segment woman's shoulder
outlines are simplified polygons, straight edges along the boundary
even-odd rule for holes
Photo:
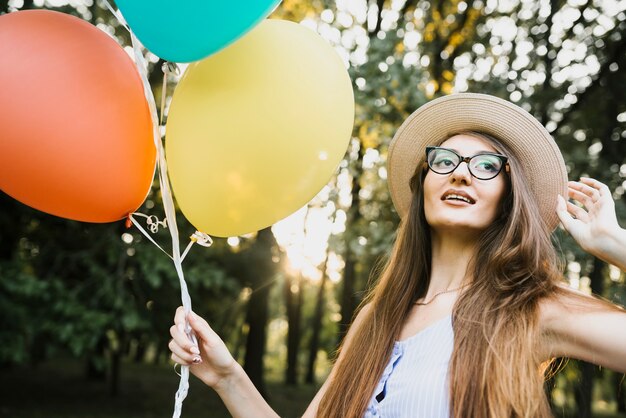
[[[626,322],[626,310],[610,302],[571,288],[564,284],[560,286],[549,296],[543,299],[539,304],[539,326],[541,333],[539,350],[543,361],[555,357],[569,357],[584,360],[616,370],[623,370],[626,366]]]
[[[571,334],[572,328],[576,327],[575,322],[578,313],[586,311],[593,307],[595,301],[593,297],[581,291],[571,288],[565,283],[559,283],[555,290],[549,295],[541,299],[538,304],[539,349],[543,361],[551,358],[560,356],[562,350],[561,346],[564,338]]]
[[[572,288],[563,282],[558,284],[553,292],[540,300],[538,305],[539,317],[539,324],[543,327],[548,327],[552,324],[564,318],[568,318],[572,315],[581,314],[604,311],[613,311],[619,308],[615,305],[594,295]]]
[[[570,322],[578,315],[612,309],[609,303],[584,292],[570,287],[564,282],[558,284],[554,291],[548,296],[541,299],[538,305],[538,324],[541,330],[545,334],[558,334],[564,327],[564,325]]]
[[[562,317],[568,309],[568,299],[574,298],[584,303],[584,299],[592,299],[591,296],[581,291],[571,288],[564,283],[559,283],[554,291],[549,295],[541,299],[538,304],[539,320],[539,325],[543,328]]]

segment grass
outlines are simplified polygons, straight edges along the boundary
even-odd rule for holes
[[[172,367],[129,364],[123,364],[120,394],[115,397],[110,397],[106,382],[89,382],[84,379],[80,363],[69,361],[44,364],[37,368],[24,368],[0,372],[0,417],[27,418],[151,418],[172,416],[174,399],[179,380]],[[271,382],[268,386],[270,403],[281,416],[287,418],[301,416],[318,388],[309,385],[291,387]],[[182,417],[187,418],[209,417],[214,418],[231,417],[217,395],[192,376],[190,380],[189,394],[183,404]]]
[[[30,367],[0,371],[0,418],[145,418],[168,417],[172,415],[174,395],[178,386],[179,378],[170,366],[152,366],[140,364],[123,364],[120,395],[113,397],[109,396],[106,382],[91,382],[83,379],[82,364],[76,361],[57,361],[44,364],[36,368]],[[309,385],[291,387],[278,383],[268,383],[270,405],[284,418],[300,417],[318,389]],[[218,396],[192,376],[188,396],[183,405],[182,418],[208,417],[213,418],[231,417]],[[594,418],[626,418],[623,414],[596,413]],[[555,417],[576,418],[577,414],[555,413]]]

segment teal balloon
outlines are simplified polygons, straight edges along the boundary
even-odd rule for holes
[[[227,0],[117,0],[116,3],[130,27],[143,45],[156,55],[168,61],[177,62],[190,62],[202,59],[222,49],[235,41],[271,13],[281,0],[255,0],[238,3]]]

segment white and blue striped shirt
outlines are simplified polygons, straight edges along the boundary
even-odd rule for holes
[[[453,348],[453,341],[452,314],[449,314],[416,334],[402,341],[395,342],[391,357],[374,392],[367,409],[364,418],[450,418],[448,368]]]

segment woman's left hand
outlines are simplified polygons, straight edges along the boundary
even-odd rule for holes
[[[580,207],[558,196],[557,213],[564,227],[584,250],[626,271],[626,231],[619,226],[616,215],[614,202],[609,188],[604,184],[594,179],[582,177],[579,182],[573,181],[568,182],[568,197],[584,206]]]

